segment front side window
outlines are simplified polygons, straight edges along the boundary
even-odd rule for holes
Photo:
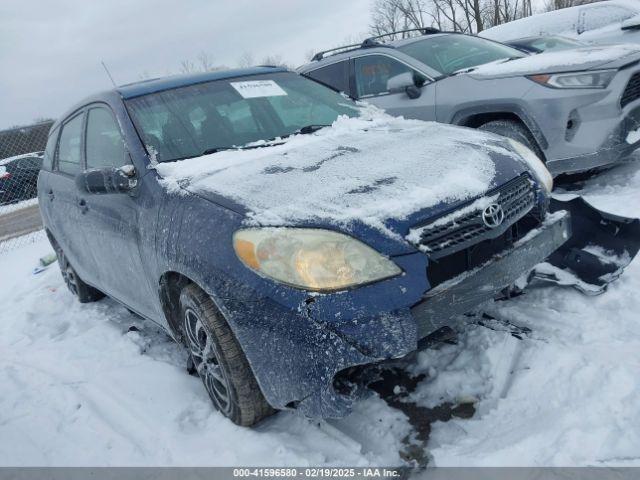
[[[321,83],[330,87],[338,91],[345,92],[349,92],[348,77],[348,61],[341,61],[317,69],[307,73],[306,75]]]
[[[384,55],[367,55],[355,59],[355,73],[357,97],[360,98],[389,93],[388,83],[391,78],[405,73],[409,73],[415,76],[420,76],[412,68],[394,59]]]
[[[187,86],[141,96],[126,101],[131,116],[150,155],[160,162],[198,156],[215,149],[238,148],[254,142],[288,136],[307,126],[330,125],[341,115],[356,116],[359,112],[354,103],[328,88],[301,76],[287,72],[211,81],[206,83]]]
[[[525,57],[526,55],[514,48],[505,45],[480,38],[459,34],[446,34],[420,40],[398,47],[399,50],[444,75],[448,75],[457,71],[504,59]]]
[[[74,175],[80,171],[81,155],[81,147],[82,129],[83,115],[80,114],[75,117],[63,125],[60,136],[57,159],[57,166],[59,171],[67,174]]]
[[[110,167],[119,167],[125,165],[125,150],[124,141],[117,123],[111,112],[107,109],[103,107],[91,108],[88,113],[86,139],[85,143],[86,153],[86,161],[87,169]]]

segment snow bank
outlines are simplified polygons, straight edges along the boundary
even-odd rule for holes
[[[571,65],[584,66],[588,64],[592,67],[632,55],[640,53],[640,46],[631,44],[620,44],[608,46],[592,46],[569,50],[549,51],[501,63],[492,63],[480,66],[470,73],[475,76],[518,75],[570,70]]]
[[[298,135],[285,140],[284,144],[251,150],[222,152],[188,160],[158,164],[156,168],[169,191],[178,191],[182,185],[195,192],[209,191],[229,197],[248,208],[250,222],[265,225],[286,225],[319,217],[345,225],[356,219],[383,230],[387,218],[403,218],[416,211],[447,201],[462,201],[481,195],[493,186],[495,170],[490,154],[496,152],[513,155],[503,142],[482,132],[439,124],[392,117],[370,107],[358,118],[339,118],[333,126],[311,135]]]
[[[347,466],[398,465],[401,439],[409,432],[408,423],[400,412],[390,412],[382,400],[373,398],[359,404],[351,418],[339,423],[311,421],[290,413],[282,413],[264,422],[255,430],[238,427],[215,411],[200,380],[186,373],[186,353],[156,326],[132,315],[114,301],[107,299],[91,304],[79,304],[63,285],[57,263],[38,276],[31,273],[39,258],[52,250],[45,239],[35,244],[0,255],[0,304],[3,308],[0,329],[0,466],[198,466],[269,465],[276,466],[343,465]],[[128,331],[134,325],[139,331]]]

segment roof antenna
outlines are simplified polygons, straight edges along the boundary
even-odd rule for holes
[[[104,69],[112,83],[114,87],[118,87],[117,86],[114,80],[105,63],[101,59],[101,63]]]

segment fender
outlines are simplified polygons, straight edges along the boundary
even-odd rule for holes
[[[548,142],[541,130],[533,118],[527,113],[525,109],[515,103],[496,103],[489,105],[482,104],[464,108],[455,112],[452,118],[447,122],[455,125],[473,127],[479,126],[479,124],[475,124],[473,117],[486,115],[498,119],[500,114],[515,115],[529,130],[542,150],[548,149]]]

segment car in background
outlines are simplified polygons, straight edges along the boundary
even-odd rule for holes
[[[37,196],[37,180],[43,159],[43,152],[36,152],[12,157],[0,160],[0,205],[4,205],[34,198]]]
[[[361,107],[321,84],[280,68],[261,68],[211,72],[152,80],[121,86],[85,99],[62,116],[51,129],[38,182],[39,203],[46,233],[58,256],[62,276],[70,291],[83,303],[108,295],[138,314],[157,323],[188,348],[191,361],[218,411],[240,425],[251,425],[278,409],[296,410],[313,417],[346,416],[358,396],[352,386],[358,368],[407,355],[434,334],[467,319],[461,314],[496,296],[544,258],[560,267],[565,258],[579,258],[576,269],[598,259],[586,249],[577,255],[561,249],[591,237],[579,233],[571,209],[551,207],[552,177],[539,158],[522,144],[496,135],[447,125],[396,118],[369,107]],[[622,230],[596,215],[596,226],[616,233]]]
[[[522,37],[558,35],[574,38],[583,42],[597,44],[628,43],[640,43],[640,1],[634,0],[608,0],[533,15],[490,28],[479,33],[481,37],[506,43]]]
[[[311,62],[299,68],[299,73],[345,93],[353,99],[369,102],[394,115],[472,127],[506,136],[518,141],[536,153],[554,175],[597,169],[627,160],[640,145],[640,135],[635,134],[640,125],[640,46],[591,46],[573,50],[570,55],[561,50],[530,55],[506,45],[475,36],[426,28],[395,33],[415,36],[387,42],[380,41],[389,34],[371,38],[361,43],[318,53]]]
[[[565,50],[588,46],[587,44],[567,37],[557,36],[534,36],[530,37],[520,38],[507,42],[508,45],[528,53],[535,54],[545,51]]]

